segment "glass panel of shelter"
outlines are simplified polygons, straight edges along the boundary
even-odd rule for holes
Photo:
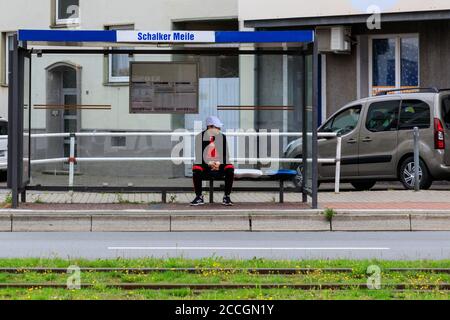
[[[143,54],[134,53],[134,61],[195,61],[199,63],[199,114],[129,114],[129,89],[127,85],[108,86],[102,83],[102,55],[71,55],[69,60],[81,64],[83,84],[77,82],[76,69],[66,68],[62,75],[62,87],[61,104],[65,105],[61,119],[63,132],[87,131],[92,132],[172,132],[178,129],[194,130],[195,121],[202,121],[202,130],[206,117],[211,114],[218,115],[225,123],[225,130],[276,130],[280,132],[302,132],[303,108],[311,109],[312,66],[310,56],[298,55],[270,55],[258,56],[252,55],[226,56]],[[190,165],[174,165],[167,161],[147,162],[130,162],[79,163],[75,186],[150,186],[157,187],[172,186],[193,187],[190,178]],[[137,136],[120,137],[120,146],[113,137],[77,137],[76,153],[78,157],[169,157],[177,141],[172,141],[171,137]],[[284,158],[283,152],[287,144],[299,139],[299,137],[279,138],[277,143],[267,139],[266,150],[259,149],[259,144],[255,154],[247,149],[240,153],[239,144],[234,137],[233,156],[245,156]],[[67,186],[64,178],[41,174],[56,169],[57,165],[33,166],[34,184]],[[46,67],[54,63],[68,60],[67,56],[55,55],[44,56],[44,59],[37,59],[34,67],[36,80]],[[243,168],[259,168],[266,170],[285,168],[297,169],[298,164],[287,164],[279,163],[273,168],[268,164],[245,163],[237,166]],[[36,104],[46,104],[45,87],[35,81],[32,85],[37,87],[34,93]],[[236,182],[236,186],[255,187],[268,186],[277,188],[278,182]],[[109,110],[97,110],[69,108],[78,104],[97,105],[110,106]],[[68,158],[70,149],[70,138],[64,140],[63,156]],[[36,119],[43,119],[43,110],[32,110]],[[37,154],[46,155],[37,151],[46,145],[41,142],[33,149]],[[247,70],[255,71],[255,65],[261,66],[258,72],[246,74]],[[312,121],[307,111],[306,123]],[[40,120],[36,129],[45,123]],[[307,154],[312,157],[310,147]],[[247,146],[251,140],[246,138]],[[191,156],[187,150],[185,155]]]

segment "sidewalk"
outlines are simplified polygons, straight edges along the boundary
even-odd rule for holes
[[[232,196],[237,205],[230,207],[220,206],[221,195],[216,193],[215,204],[198,207],[189,207],[193,194],[168,194],[169,203],[161,204],[161,194],[111,194],[89,193],[53,193],[31,192],[27,194],[27,202],[17,210],[5,209],[0,210],[0,232],[223,232],[227,231],[240,232],[280,231],[284,232],[321,231],[450,231],[450,199],[448,190],[439,190],[415,192],[400,190],[380,190],[367,192],[344,192],[337,194],[330,192],[321,192],[319,197],[321,208],[317,210],[311,210],[308,204],[299,203],[300,194],[285,194],[286,204],[277,203],[279,194],[271,193],[237,193]],[[329,220],[323,213],[325,207],[335,209],[335,215]],[[0,202],[4,202],[8,193],[4,191],[0,193]]]
[[[168,194],[167,198],[168,204],[164,205],[161,203],[162,199],[160,194],[128,194],[94,193],[33,192],[32,192],[27,192],[27,204],[21,204],[22,209],[50,209],[54,210],[81,209],[85,210],[92,209],[122,210],[127,209],[148,209],[187,210],[191,209],[188,205],[193,198],[193,193],[186,193]],[[319,203],[321,208],[360,210],[446,210],[450,211],[450,190],[437,190],[416,192],[401,190],[377,190],[366,192],[357,192],[345,191],[338,194],[331,192],[319,192]],[[285,204],[279,204],[279,193],[258,193],[233,193],[233,200],[236,204],[234,209],[259,209],[263,208],[281,210],[307,209],[307,206],[300,203],[301,195],[294,193],[285,193]],[[215,203],[221,203],[223,194],[215,193]],[[0,202],[4,202],[9,192],[3,191],[0,194]]]

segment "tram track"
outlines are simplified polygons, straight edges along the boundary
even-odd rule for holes
[[[178,272],[191,274],[216,273],[244,273],[262,275],[291,275],[317,273],[353,273],[357,271],[351,268],[204,268],[200,267],[192,268],[102,268],[80,267],[78,271],[89,273],[116,273],[139,274],[164,273],[171,272]],[[68,272],[68,268],[27,267],[21,268],[0,268],[0,273],[12,274],[29,273],[46,273],[63,274]],[[387,273],[397,272],[398,273],[406,273],[410,272],[419,273],[450,274],[450,268],[386,268],[381,271]]]

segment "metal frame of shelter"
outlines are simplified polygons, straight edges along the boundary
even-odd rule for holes
[[[173,49],[150,48],[116,49],[100,49],[103,47],[134,45],[158,44],[162,43],[185,44],[190,41],[167,41],[163,38],[151,41],[134,41],[129,38],[138,35],[138,31],[124,35],[114,30],[19,30],[15,38],[13,49],[9,54],[9,92],[8,109],[9,113],[8,150],[8,186],[12,193],[12,208],[19,208],[19,197],[22,202],[26,201],[26,190],[98,192],[174,192],[189,191],[175,187],[168,188],[154,187],[91,187],[85,186],[63,187],[30,187],[31,157],[30,148],[31,130],[26,134],[26,129],[24,125],[24,117],[28,116],[28,128],[31,128],[31,100],[29,107],[25,106],[25,94],[28,90],[31,98],[31,55],[56,54],[98,54],[105,55],[122,53],[131,55],[140,54],[160,54],[230,55],[304,55],[302,50],[289,48],[286,44],[296,44],[313,43],[313,48],[312,107],[310,124],[311,128],[308,133],[307,108],[303,106],[302,115],[303,120],[302,131],[303,137],[310,136],[312,145],[307,146],[308,139],[303,139],[303,163],[308,162],[308,152],[311,166],[304,166],[306,170],[313,170],[309,173],[304,172],[302,196],[302,201],[307,203],[309,195],[312,199],[312,208],[318,208],[318,129],[319,77],[319,61],[318,48],[314,39],[315,31],[265,31],[245,32],[233,31],[199,32],[199,48]],[[241,49],[237,50],[239,44],[270,44],[282,49],[267,49],[257,48],[250,50]],[[26,72],[26,58],[30,59],[28,84],[25,78]],[[268,188],[259,188],[255,190],[246,187],[244,191],[275,191]],[[45,49],[30,49],[30,44],[44,45]],[[211,46],[211,44],[235,44],[233,49],[226,46]],[[308,175],[312,180],[312,185],[307,187],[306,182]],[[24,154],[24,147],[28,146],[28,155]],[[30,88],[23,88],[26,82]],[[173,35],[173,31],[166,32]],[[201,44],[206,45],[202,49]],[[92,46],[97,48],[86,48]],[[28,168],[28,173],[24,171]]]

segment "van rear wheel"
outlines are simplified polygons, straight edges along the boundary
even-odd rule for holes
[[[408,157],[402,164],[399,170],[399,174],[400,180],[406,189],[410,190],[414,190],[415,186],[415,170],[414,157]],[[430,175],[426,166],[424,162],[420,159],[419,175],[420,189],[425,190],[429,190],[433,182],[431,175]]]
[[[376,181],[356,181],[351,183],[354,188],[358,191],[368,191],[374,187],[376,183]]]

